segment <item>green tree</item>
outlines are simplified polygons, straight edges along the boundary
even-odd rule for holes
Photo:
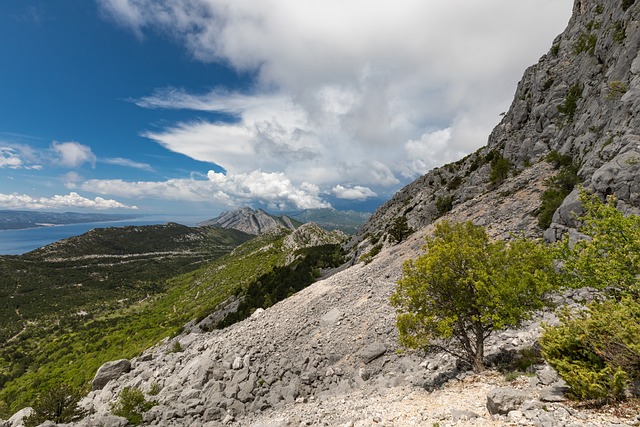
[[[425,247],[426,253],[415,260],[410,260],[405,263],[402,277],[391,299],[391,304],[397,308],[397,323],[401,343],[407,347],[448,352],[470,365],[474,371],[478,372],[484,369],[484,342],[495,331],[514,326],[529,318],[533,311],[544,306],[547,302],[543,297],[553,286],[553,262],[549,251],[535,241],[516,239],[509,243],[502,241],[490,241],[484,229],[469,222],[457,223],[444,221],[437,224],[432,238],[427,238]]]
[[[390,239],[393,243],[400,243],[414,231],[408,224],[407,217],[404,215],[397,217],[389,228],[388,231]]]
[[[25,427],[34,427],[39,425],[46,421],[52,421],[58,424],[76,421],[84,416],[84,411],[78,407],[78,403],[82,396],[81,390],[73,388],[65,384],[54,387],[46,391],[39,394],[37,400],[33,405],[34,413],[24,420]]]
[[[605,204],[596,196],[581,190],[580,200],[585,211],[581,218],[582,225],[579,231],[585,235],[584,239],[574,243],[565,238],[558,246],[557,258],[562,261],[561,281],[575,288],[589,287],[601,290],[604,297],[587,305],[586,310],[565,311],[561,316],[559,325],[546,328],[542,336],[543,355],[549,364],[554,367],[571,388],[571,393],[578,399],[610,399],[619,400],[625,398],[625,387],[632,378],[640,378],[640,286],[640,217],[633,215],[626,216],[616,208],[616,200],[611,196]]]

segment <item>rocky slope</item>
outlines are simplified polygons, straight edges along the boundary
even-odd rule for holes
[[[257,235],[263,233],[276,227],[283,227],[294,231],[300,224],[300,223],[286,216],[274,216],[269,214],[261,209],[255,210],[248,207],[244,207],[236,210],[224,212],[216,218],[196,224],[199,226],[216,226],[224,228],[238,230],[250,234]]]
[[[396,217],[405,216],[416,232],[405,241],[393,246],[388,242],[369,264],[358,263],[229,328],[217,332],[182,334],[155,347],[131,362],[131,370],[91,392],[82,403],[91,414],[77,425],[124,426],[127,421],[109,414],[109,405],[125,387],[138,387],[159,404],[144,415],[145,424],[165,426],[203,426],[234,425],[262,427],[313,425],[336,426],[484,425],[589,426],[633,425],[637,415],[605,413],[572,407],[563,399],[563,385],[545,365],[534,366],[534,376],[508,382],[494,371],[478,376],[467,373],[445,354],[420,355],[398,349],[395,314],[388,301],[401,274],[403,260],[417,256],[434,220],[440,216],[483,224],[494,238],[506,238],[512,233],[541,236],[536,217],[547,178],[555,171],[543,158],[552,150],[571,156],[579,165],[578,174],[584,185],[602,194],[615,193],[627,209],[640,204],[638,197],[640,78],[640,3],[629,0],[576,0],[572,18],[565,32],[556,39],[549,53],[525,72],[510,110],[492,133],[487,146],[456,163],[436,169],[405,188],[374,214],[354,244],[363,253],[374,238],[379,240]],[[490,338],[487,358],[497,363],[535,345],[542,322],[555,322],[554,312],[542,312],[520,330],[504,331]],[[570,224],[566,212],[572,201],[571,195],[557,212],[546,237],[552,238]],[[590,298],[587,290],[564,295],[558,302],[576,304]],[[508,166],[507,173],[496,174],[497,159]],[[170,351],[178,341],[182,352]]]
[[[501,180],[491,176],[498,159],[507,159],[509,177],[518,174],[541,162],[549,152],[556,151],[569,156],[577,163],[579,180],[583,186],[602,195],[615,194],[624,208],[640,206],[640,70],[640,42],[639,3],[631,0],[576,0],[572,17],[565,31],[555,39],[550,51],[536,64],[528,68],[519,84],[511,107],[490,135],[487,146],[457,162],[433,170],[403,189],[377,211],[363,228],[363,233],[355,243],[377,234],[382,234],[395,218],[405,215],[411,227],[418,229],[435,220],[442,212],[470,201],[487,192],[500,192],[499,184]],[[567,212],[575,203],[575,193],[568,197],[562,208],[557,211],[546,238],[553,239],[571,223],[572,216]],[[542,179],[550,175],[551,170],[542,168],[537,171]]]

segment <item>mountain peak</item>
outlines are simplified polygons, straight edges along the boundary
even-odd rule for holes
[[[266,232],[277,227],[283,227],[292,230],[294,230],[301,224],[285,215],[281,216],[275,216],[268,213],[261,209],[255,210],[249,207],[243,207],[238,209],[221,213],[218,217],[196,224],[199,226],[211,225],[231,229],[235,229],[249,234],[258,235]]]

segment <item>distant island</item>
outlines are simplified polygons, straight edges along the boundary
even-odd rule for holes
[[[12,230],[36,228],[51,226],[98,222],[108,222],[133,219],[139,217],[139,215],[125,214],[104,214],[67,212],[61,213],[29,211],[0,210],[0,230]]]

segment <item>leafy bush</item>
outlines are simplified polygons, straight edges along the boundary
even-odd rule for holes
[[[636,300],[626,297],[621,302],[610,300],[590,304],[586,311],[565,311],[560,315],[560,326],[546,328],[541,339],[544,357],[558,372],[569,386],[574,397],[582,400],[603,399],[622,400],[625,396],[625,389],[630,378],[640,375],[640,344],[637,339],[640,334],[640,304]]]
[[[443,215],[452,210],[453,206],[453,198],[449,195],[444,195],[446,196],[441,196],[436,199],[435,205],[437,213],[439,217]]]
[[[379,243],[375,245],[374,245],[369,251],[361,256],[359,260],[365,263],[365,264],[369,264],[377,254],[381,251],[383,247],[383,243]]]
[[[583,87],[579,82],[574,84],[570,88],[563,104],[558,105],[557,108],[560,113],[564,114],[567,122],[570,123],[573,121],[577,107],[577,103],[582,98]]]
[[[34,413],[28,417],[24,419],[24,427],[34,427],[39,425],[46,421],[52,421],[57,424],[68,423],[81,419],[86,413],[78,407],[78,403],[82,396],[81,390],[63,384],[54,387],[40,394],[33,406]]]
[[[613,40],[618,43],[623,43],[626,38],[626,30],[624,26],[624,22],[620,20],[614,23],[614,25]]]
[[[595,34],[583,33],[579,37],[574,47],[574,53],[579,54],[585,52],[589,53],[591,55],[595,55],[595,49],[597,41],[597,37]]]
[[[410,227],[408,225],[406,216],[403,215],[396,218],[391,226],[389,227],[388,232],[390,239],[391,243],[400,243],[415,231]]]
[[[635,0],[622,0],[621,5],[623,10],[625,11],[631,7],[635,2]]]
[[[626,216],[615,207],[615,197],[604,203],[596,196],[582,191],[579,198],[586,212],[581,218],[583,225],[580,229],[588,238],[571,245],[567,237],[557,246],[557,256],[562,262],[562,281],[572,287],[591,287],[601,290],[608,299],[592,302],[584,311],[567,311],[562,314],[560,325],[546,328],[542,337],[543,355],[550,365],[554,367],[567,383],[575,397],[582,399],[622,399],[628,380],[640,377],[640,316],[640,216]]]
[[[114,415],[126,418],[131,425],[140,425],[143,420],[143,414],[151,409],[156,403],[147,401],[142,391],[136,388],[126,387],[120,392],[118,400],[111,405],[111,411]]]
[[[508,176],[511,166],[509,161],[505,158],[499,154],[497,154],[492,158],[491,163],[490,182],[493,184],[499,184],[503,182]]]
[[[621,81],[612,81],[608,83],[609,91],[608,96],[607,94],[607,99],[612,100],[620,99],[628,90],[627,84]]]
[[[425,254],[404,264],[403,275],[390,301],[397,310],[397,325],[401,342],[404,346],[428,350],[435,349],[442,350],[454,355],[471,366],[476,372],[484,369],[484,341],[495,331],[508,327],[516,326],[529,317],[532,311],[545,305],[544,294],[552,288],[550,276],[553,272],[553,263],[548,251],[535,242],[522,239],[517,239],[508,244],[503,241],[490,241],[484,229],[469,222],[457,223],[444,221],[437,224],[433,236],[426,239]]]
[[[541,206],[538,212],[538,227],[543,230],[548,228],[551,224],[554,213],[579,182],[579,178],[577,174],[579,166],[570,156],[561,154],[556,151],[551,151],[547,156],[545,160],[552,164],[559,172],[554,176],[544,181],[547,188],[541,195]]]

